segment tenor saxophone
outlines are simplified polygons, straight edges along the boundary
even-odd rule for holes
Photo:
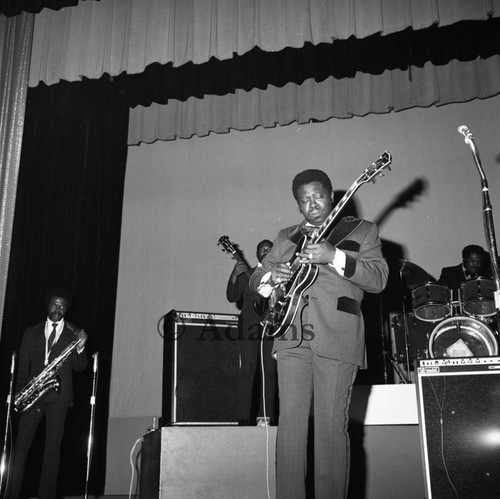
[[[61,382],[57,372],[63,364],[77,347],[81,339],[77,338],[69,345],[55,358],[44,368],[42,372],[27,383],[14,398],[14,409],[19,413],[23,413],[27,411],[44,396],[49,392],[53,390],[59,392],[61,388]],[[74,327],[69,328],[75,333]]]

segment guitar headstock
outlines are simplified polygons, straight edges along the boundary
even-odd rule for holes
[[[380,157],[367,168],[364,171],[360,177],[359,176],[358,182],[361,184],[371,181],[375,183],[377,176],[383,176],[383,172],[386,168],[390,170],[390,165],[392,162],[392,158],[391,154],[386,150]]]
[[[224,235],[219,238],[217,245],[223,247],[221,248],[223,252],[228,252],[234,255],[237,253],[236,249],[233,243],[232,243],[227,235]]]

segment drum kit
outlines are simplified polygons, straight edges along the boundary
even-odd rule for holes
[[[401,276],[411,293],[411,312],[394,316],[391,320],[394,344],[393,351],[396,356],[393,365],[401,377],[406,377],[400,373],[402,365],[406,364],[406,372],[410,371],[412,362],[421,359],[457,357],[473,357],[496,356],[498,352],[498,335],[497,312],[494,299],[496,288],[495,283],[492,279],[481,277],[464,282],[458,290],[451,290],[445,285],[433,281],[427,273],[415,264],[402,259]]]

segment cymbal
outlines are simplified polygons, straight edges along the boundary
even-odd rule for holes
[[[430,281],[434,281],[434,279],[421,267],[403,258],[399,258],[398,263],[400,266],[399,270],[400,274],[404,277],[404,281],[406,285],[409,289],[413,289]]]

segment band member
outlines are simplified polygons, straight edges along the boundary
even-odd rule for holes
[[[304,265],[316,265],[318,272],[316,278],[304,292],[297,305],[295,319],[286,332],[274,341],[273,351],[277,358],[280,414],[277,439],[276,499],[302,499],[306,497],[305,479],[307,464],[308,423],[312,404],[314,423],[314,489],[316,499],[345,498],[348,490],[350,453],[347,426],[351,391],[358,368],[365,363],[364,328],[361,306],[364,292],[378,293],[383,290],[388,278],[388,266],[381,252],[381,243],[376,225],[350,216],[341,219],[326,239],[314,244],[307,244],[295,255],[302,233],[310,232],[325,221],[333,209],[333,193],[330,178],[322,170],[305,170],[293,179],[292,191],[304,220],[279,232],[273,244],[273,248],[250,278],[250,287],[268,297],[273,289],[289,281],[293,276],[288,263],[297,256]]]
[[[15,391],[17,395],[32,380],[41,374],[46,366],[55,359],[69,346],[79,339],[77,346],[57,371],[60,381],[60,392],[52,390],[34,403],[32,407],[21,413],[6,498],[17,499],[20,493],[26,462],[35,432],[44,414],[46,424],[43,460],[37,497],[41,499],[51,499],[56,497],[60,450],[68,407],[72,405],[73,401],[72,370],[83,371],[88,363],[84,347],[88,335],[82,330],[77,330],[64,320],[65,315],[71,303],[71,295],[66,289],[57,287],[48,294],[48,313],[46,321],[28,328],[24,333],[19,353],[19,364]]]
[[[442,268],[438,282],[446,286],[451,290],[455,290],[460,289],[461,285],[466,281],[480,277],[487,277],[491,276],[491,271],[488,267],[489,263],[489,255],[480,245],[468,245],[463,248],[462,253],[462,261],[459,265]]]
[[[259,404],[258,417],[268,416],[272,425],[276,420],[275,408],[276,386],[276,361],[271,355],[272,342],[267,337],[262,339],[262,328],[260,324],[265,306],[266,300],[256,293],[249,290],[249,278],[256,268],[251,269],[242,261],[237,261],[232,272],[227,285],[226,296],[230,303],[241,303],[241,309],[239,325],[240,329],[240,334],[238,343],[240,356],[240,368],[238,376],[236,416],[240,425],[249,425],[253,411],[252,405],[257,369],[261,367],[260,354],[263,353],[264,385],[264,399],[260,389],[256,391],[259,395]],[[259,264],[272,248],[272,242],[268,240],[263,240],[257,246],[256,254]]]

